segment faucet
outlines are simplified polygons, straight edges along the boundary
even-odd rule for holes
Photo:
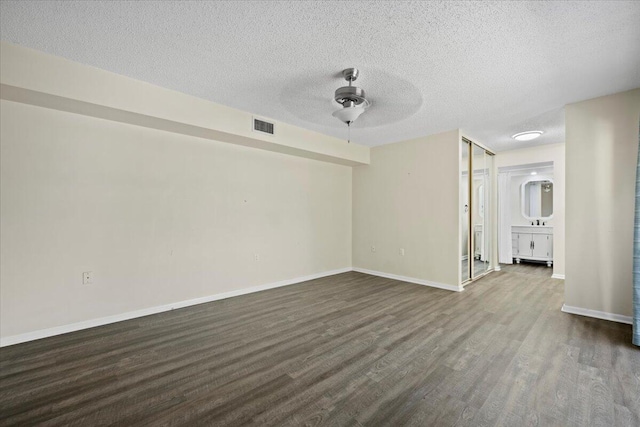
[[[538,218],[537,223],[538,227],[540,225],[540,221]]]

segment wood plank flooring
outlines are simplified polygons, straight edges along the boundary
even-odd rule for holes
[[[553,273],[553,267],[548,267],[546,263],[522,261],[520,264],[500,264],[501,269],[506,272],[519,273],[534,274],[549,277],[551,277]]]
[[[519,272],[498,271],[468,286],[463,293],[455,293],[353,272],[0,349],[0,425],[123,425],[217,425],[516,426],[640,426],[640,351],[631,345],[631,326],[561,313],[563,282],[518,268]]]

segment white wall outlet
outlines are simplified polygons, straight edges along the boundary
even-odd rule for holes
[[[371,246],[371,252],[374,253],[376,252],[376,248],[375,246]]]
[[[93,272],[89,271],[90,272],[83,272],[83,284],[85,285],[89,284],[93,284]]]
[[[260,261],[260,255],[257,253],[255,253],[254,256],[254,260],[256,261]]]
[[[399,252],[400,256],[405,256],[405,250],[404,248],[400,248]]]

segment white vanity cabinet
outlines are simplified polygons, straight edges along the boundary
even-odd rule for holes
[[[522,260],[545,261],[547,266],[551,267],[553,262],[553,228],[545,226],[512,226],[512,254],[517,264]]]

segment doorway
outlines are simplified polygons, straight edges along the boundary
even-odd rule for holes
[[[551,276],[553,263],[554,217],[554,167],[553,162],[524,164],[498,168],[498,260],[501,268],[516,265],[542,266],[548,270],[548,275]]]

